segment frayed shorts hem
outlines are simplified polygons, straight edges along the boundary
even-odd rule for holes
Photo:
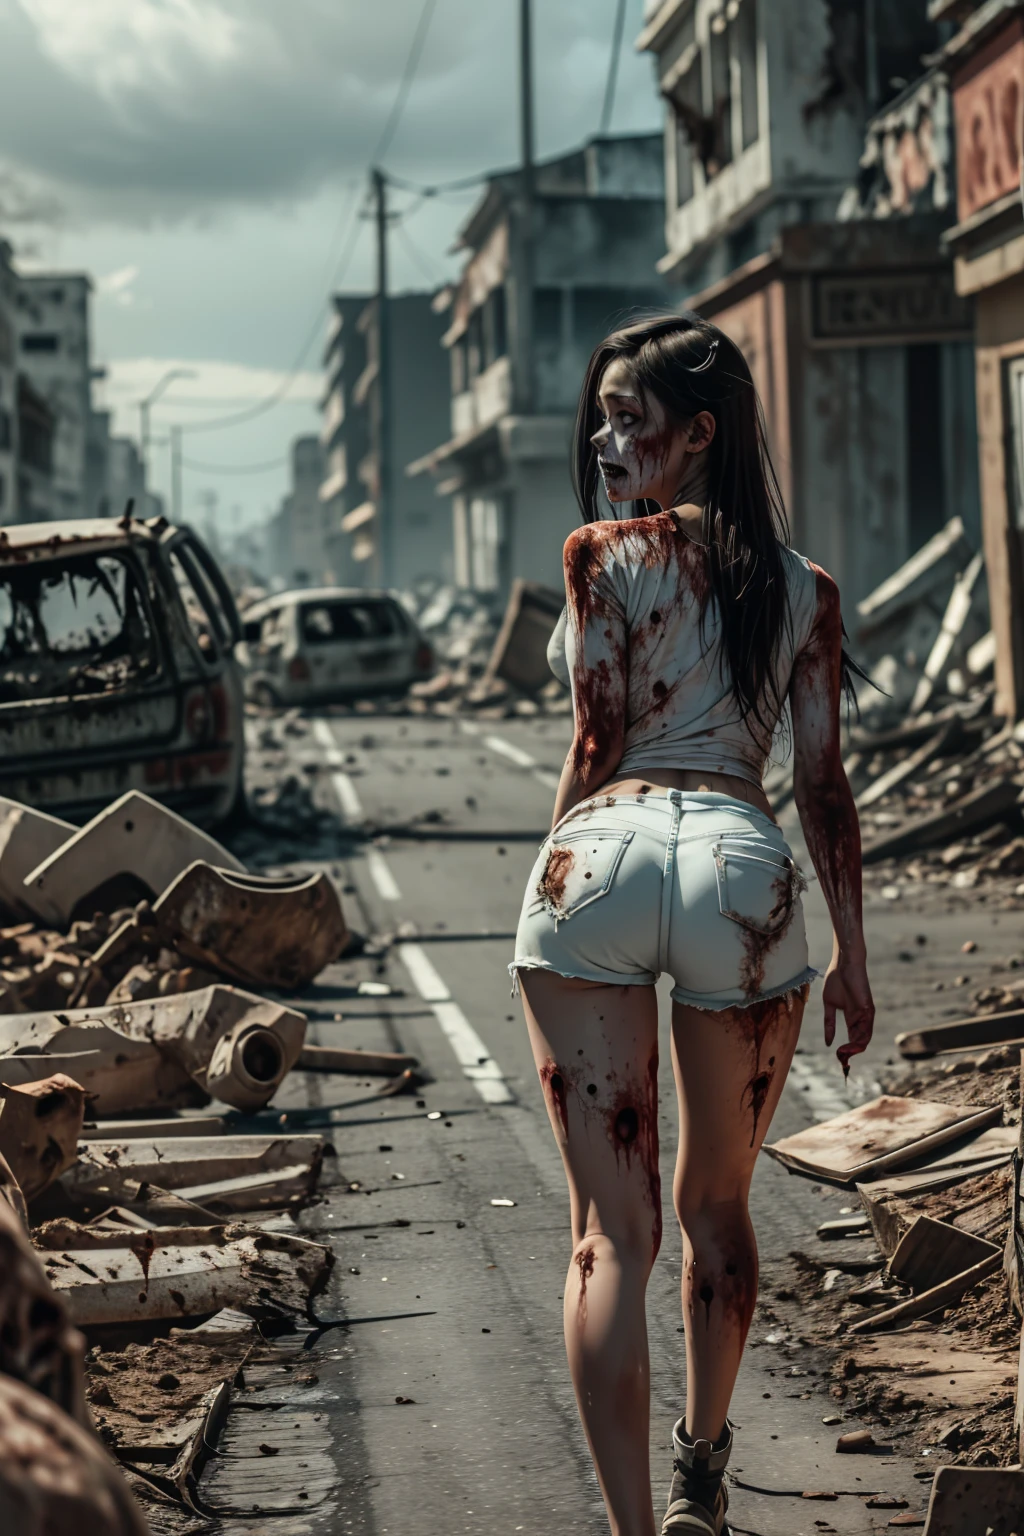
[[[822,974],[816,968],[809,966],[794,978],[779,986],[759,992],[756,997],[734,992],[727,996],[696,994],[678,986],[673,988],[670,995],[673,1001],[702,1011],[715,1012],[751,1007],[759,1003],[781,997],[799,990]]]
[[[533,958],[512,961],[507,968],[512,978],[511,996],[519,995],[519,970],[543,970],[568,979],[581,980],[611,986],[654,985],[658,979],[654,973],[642,972],[627,975],[607,970],[599,972],[595,967],[588,971],[578,970],[562,970],[545,961]]]
[[[673,1001],[702,1011],[715,1012],[747,1007],[796,992],[822,974],[816,968],[808,966],[794,978],[779,986],[765,990],[752,997],[737,991],[727,996],[691,993],[677,985],[670,994]],[[608,971],[596,974],[596,967],[586,972],[579,970],[562,970],[544,961],[533,959],[511,961],[507,968],[512,978],[511,996],[519,995],[519,970],[543,970],[565,978],[612,986],[654,985],[658,978],[654,973],[644,972],[629,975]]]

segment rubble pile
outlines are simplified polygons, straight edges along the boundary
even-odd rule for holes
[[[516,580],[503,617],[484,595],[448,586],[437,588],[413,610],[418,623],[434,649],[438,665],[434,677],[413,685],[407,698],[399,703],[399,713],[450,715],[468,710],[485,719],[572,713],[566,680],[552,675],[546,652],[563,607],[563,595],[540,584]]]
[[[844,760],[860,813],[865,868],[887,897],[897,900],[906,884],[938,886],[975,893],[1013,907],[1024,898],[1024,731],[993,715],[994,646],[981,556],[973,551],[957,517],[858,606],[853,632],[854,652],[871,680],[857,685],[860,719],[849,728]]]
[[[1020,1176],[1024,1145],[1021,1111],[1024,1053],[1017,1042],[935,1056],[892,1074],[883,1097],[765,1149],[793,1171],[850,1193],[839,1217],[821,1225],[815,1251],[793,1253],[793,1283],[776,1292],[770,1313],[792,1331],[772,1335],[791,1346],[796,1338],[825,1350],[839,1424],[846,1415],[872,1424],[878,1439],[957,1465],[980,1468],[1019,1466],[1024,1445],[1024,1335],[1021,1320],[1024,1267],[1024,1220]],[[920,1051],[920,1034],[900,1036],[903,1054],[913,1057]],[[978,1019],[976,1031],[985,1037],[986,1020]]]
[[[305,1045],[306,1015],[263,993],[299,992],[344,951],[350,940],[337,892],[325,875],[253,876],[228,850],[146,796],[132,791],[79,830],[17,803],[0,800],[0,1229],[0,1504],[20,1531],[146,1532],[124,1480],[147,1506],[153,1531],[182,1531],[181,1515],[204,1516],[197,1479],[217,1440],[245,1361],[262,1347],[258,1322],[300,1328],[331,1275],[333,1253],[301,1235],[295,1219],[329,1171],[334,1148],[321,1136],[283,1134],[276,1117],[262,1134],[234,1134],[238,1118],[262,1112],[291,1069],[389,1075],[389,1093],[412,1084],[415,1062]]]

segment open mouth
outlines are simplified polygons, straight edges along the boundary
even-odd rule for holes
[[[621,480],[628,480],[629,476],[627,470],[622,466],[609,463],[599,459],[599,469],[606,482]]]

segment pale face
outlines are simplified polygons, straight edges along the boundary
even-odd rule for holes
[[[603,423],[591,439],[598,452],[600,470],[608,499],[614,504],[650,498],[665,509],[678,504],[697,465],[698,456],[703,454],[714,435],[715,423],[710,412],[702,412],[685,425],[671,425],[659,400],[643,396],[625,359],[613,359],[599,380],[598,405]]]

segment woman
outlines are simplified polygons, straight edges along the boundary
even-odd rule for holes
[[[568,1177],[574,1247],[564,1294],[565,1338],[577,1399],[615,1536],[651,1536],[655,1529],[649,1474],[649,1371],[643,1298],[662,1232],[657,1119],[657,975],[673,976],[672,1054],[681,1128],[673,1192],[685,1250],[682,1294],[687,1360],[686,1412],[673,1429],[674,1474],[662,1532],[700,1536],[726,1531],[723,1475],[733,1440],[727,1412],[757,1294],[757,1251],[746,1204],[753,1168],[792,1062],[811,979],[800,896],[803,882],[761,787],[763,769],[787,699],[791,709],[796,803],[836,936],[824,990],[825,1039],[832,1045],[837,1009],[845,1014],[849,1041],[837,1050],[843,1067],[870,1042],[874,1011],[865,963],[858,822],[840,757],[839,716],[846,671],[838,593],[833,580],[787,547],[788,527],[748,366],[736,346],[710,323],[687,313],[634,324],[610,336],[594,353],[581,393],[574,454],[574,483],[585,522],[566,541],[564,558],[575,731],[556,797],[553,824],[527,888],[513,962],[547,1106]],[[651,515],[598,521],[599,476],[612,505],[647,503]]]

